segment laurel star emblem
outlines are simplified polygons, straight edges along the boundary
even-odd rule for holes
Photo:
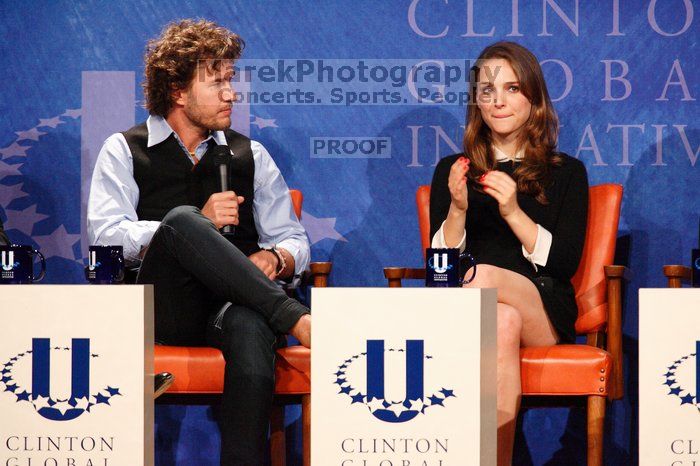
[[[411,400],[410,403],[410,409],[416,411],[421,411],[424,409],[425,405],[422,399],[417,399],[419,400]]]
[[[401,413],[405,411],[405,408],[402,403],[394,403],[388,408],[387,409],[392,412],[398,417],[402,414]]]
[[[75,408],[80,409],[86,410],[89,405],[89,401],[87,397],[83,397],[75,400],[76,402]]]
[[[372,400],[367,403],[368,406],[371,412],[372,412],[376,411],[380,409],[385,409],[383,404],[383,400],[381,400],[377,398],[373,398]]]
[[[33,403],[37,411],[43,408],[50,407],[49,400],[49,398],[40,395],[35,398]]]
[[[48,134],[40,131],[35,127],[28,130],[15,132],[17,135],[17,141],[24,140],[29,140],[38,141],[40,136]]]
[[[276,123],[275,124],[276,119],[264,119],[257,116],[255,116],[253,121],[252,124],[256,125],[260,129],[262,129],[268,127],[276,128],[278,127]]]
[[[58,410],[63,416],[67,410],[74,408],[68,403],[68,402],[64,400],[57,403],[53,406],[53,408]]]
[[[18,142],[13,142],[10,146],[0,149],[0,155],[2,155],[2,158],[8,158],[18,156],[26,157],[26,153],[30,148],[30,146],[23,146],[17,143]]]
[[[59,118],[61,117],[52,117],[54,118],[46,119],[40,119],[39,123],[36,127],[47,127],[56,128],[58,125],[66,123]]]
[[[301,222],[307,232],[312,245],[317,243],[326,238],[338,241],[348,242],[348,240],[344,237],[335,229],[336,219],[335,217],[325,218],[315,217],[304,210],[302,217],[302,221]]]

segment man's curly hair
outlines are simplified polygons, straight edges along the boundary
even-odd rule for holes
[[[185,19],[167,25],[159,38],[151,40],[146,45],[144,79],[143,87],[146,100],[146,108],[150,114],[166,117],[172,106],[171,91],[179,89],[185,89],[193,79],[199,63],[206,59],[208,67],[218,70],[222,60],[235,60],[239,58],[244,47],[244,41],[236,34],[210,21]]]

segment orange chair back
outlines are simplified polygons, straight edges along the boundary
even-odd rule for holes
[[[607,322],[607,290],[604,266],[613,264],[623,190],[622,185],[612,184],[604,184],[590,187],[587,232],[581,261],[572,281],[575,290],[579,313],[576,323],[576,330],[578,334],[590,333],[604,328]]]
[[[429,185],[422,185],[418,187],[416,194],[416,201],[420,234],[423,257],[425,261],[426,248],[430,247],[431,238],[429,237],[430,233],[430,217],[429,213],[430,209],[430,193],[431,189]]]
[[[298,219],[301,220],[303,200],[303,195],[301,191],[293,189],[291,189],[290,194],[292,201],[295,213]]]
[[[589,187],[589,199],[588,222],[584,247],[581,261],[572,281],[575,290],[579,313],[576,323],[576,331],[580,334],[587,334],[604,328],[607,322],[607,299],[604,266],[613,264],[623,190],[622,185],[612,184],[605,184]],[[430,243],[430,185],[421,185],[417,190],[416,201],[423,254]]]

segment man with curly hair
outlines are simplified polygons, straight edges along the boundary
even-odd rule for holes
[[[222,422],[222,465],[262,465],[274,384],[274,357],[277,337],[289,332],[309,347],[311,318],[307,308],[282,292],[275,280],[293,280],[309,265],[309,244],[304,230],[296,218],[285,181],[265,148],[259,143],[231,130],[233,62],[240,56],[244,43],[237,35],[209,21],[184,20],[167,26],[160,37],[147,44],[144,89],[149,117],[146,122],[107,138],[96,161],[88,207],[88,230],[91,244],[123,245],[126,261],[140,266],[137,283],[154,284],[156,340],[169,345],[215,345],[222,349],[226,363]],[[231,191],[221,192],[211,148],[226,145],[235,161],[229,181]],[[229,241],[218,230],[227,225],[235,225],[235,237]]]

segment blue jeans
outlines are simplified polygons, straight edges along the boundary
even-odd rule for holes
[[[154,235],[139,271],[137,283],[154,285],[156,341],[167,344],[192,346],[211,345],[222,349],[226,363],[221,422],[222,443],[221,466],[256,466],[262,464],[274,387],[274,359],[278,336],[287,332],[309,309],[288,296],[255,266],[242,252],[222,236],[212,222],[192,206],[181,206],[169,211]],[[228,301],[233,304],[224,311],[220,310]]]

